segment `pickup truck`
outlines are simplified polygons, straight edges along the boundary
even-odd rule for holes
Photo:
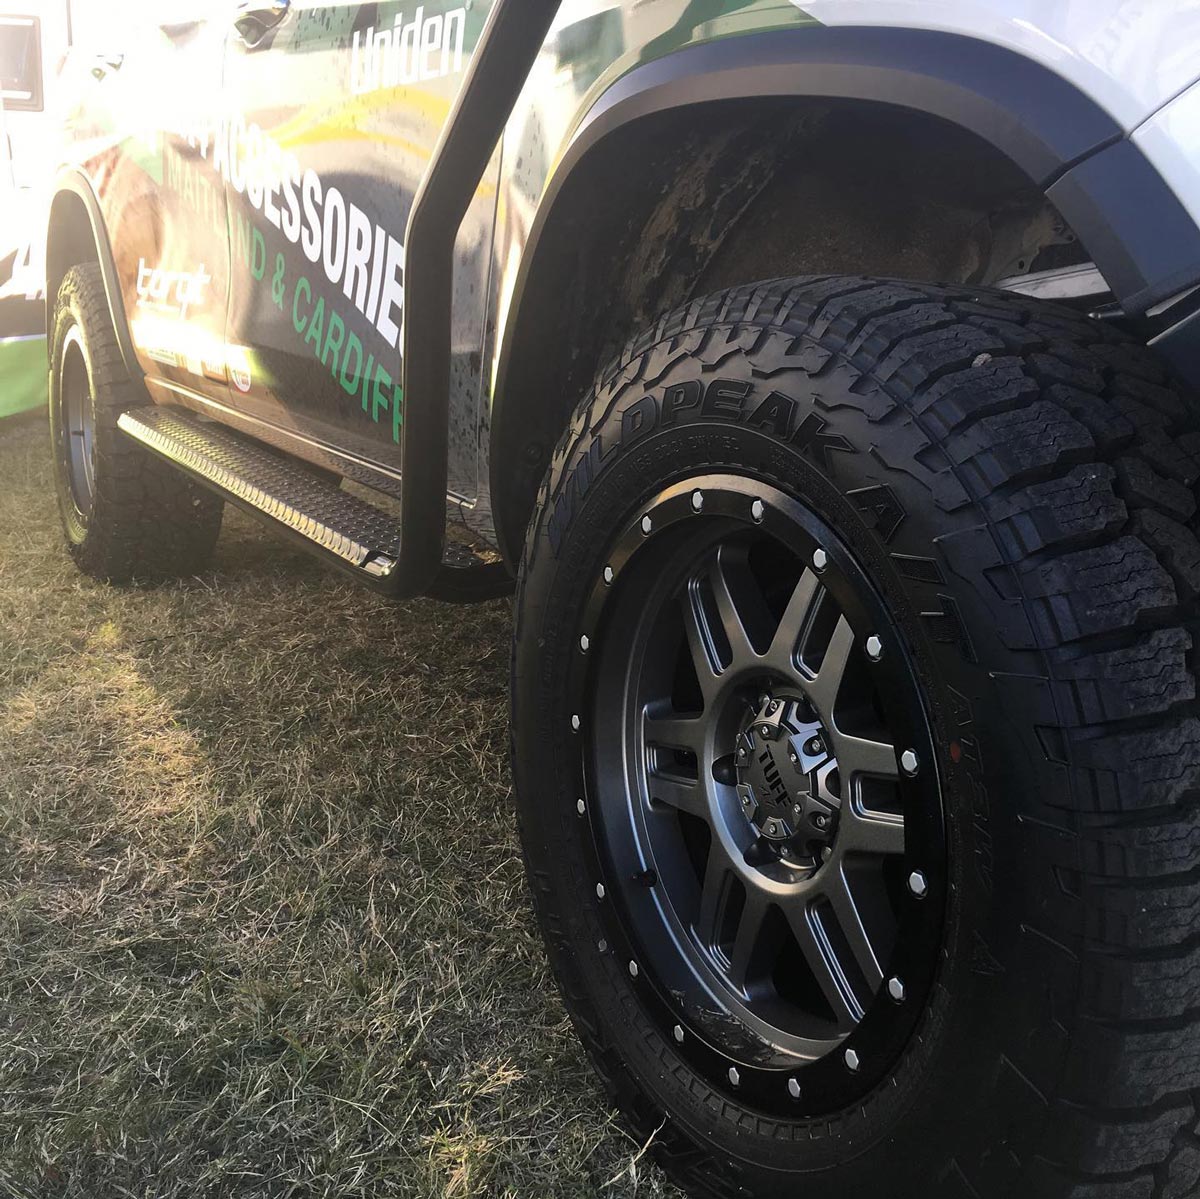
[[[530,892],[566,1007],[612,1101],[677,1182],[694,1195],[1134,1199],[1194,1195],[1200,1178],[1200,729],[1194,636],[1200,625],[1200,419],[1200,12],[1184,2],[971,0],[244,0],[162,4],[83,74],[46,228],[51,430],[66,548],[83,573],[124,585],[203,573],[227,503],[246,509],[361,584],[390,596],[469,602],[514,592],[511,764]]]

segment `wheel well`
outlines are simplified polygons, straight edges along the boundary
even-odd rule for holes
[[[584,157],[563,184],[533,246],[507,330],[493,412],[492,491],[500,542],[511,562],[517,558],[542,473],[571,412],[608,360],[632,334],[672,307],[729,285],[802,274],[862,274],[941,282],[991,283],[1006,276],[1085,260],[1087,255],[1040,189],[1005,156],[977,135],[936,117],[874,102],[785,99],[721,101],[647,116],[604,138]]]
[[[88,210],[84,200],[74,192],[65,190],[57,193],[51,204],[46,247],[46,276],[47,336],[51,337],[53,332],[50,325],[57,295],[63,279],[72,266],[87,262],[99,262],[99,256]]]

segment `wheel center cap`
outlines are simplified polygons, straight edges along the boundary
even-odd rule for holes
[[[760,697],[751,717],[737,736],[734,756],[738,794],[744,814],[763,838],[776,844],[795,843],[798,851],[813,844],[817,849],[832,842],[836,829],[838,810],[827,789],[821,787],[821,780],[836,767],[824,729],[805,700],[778,699],[766,694]]]

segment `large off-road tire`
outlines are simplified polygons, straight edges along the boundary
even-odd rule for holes
[[[695,1195],[1155,1199],[1195,1195],[1200,1172],[1200,738],[1193,659],[1200,571],[1193,491],[1200,469],[1195,413],[1150,353],[1101,323],[1023,297],[961,287],[812,277],[733,289],[668,315],[630,344],[575,413],[543,486],[519,578],[513,670],[513,760],[530,888],[566,1004],[610,1094],[673,1177]]]
[[[86,574],[113,582],[154,581],[197,573],[206,567],[220,530],[223,502],[144,449],[120,431],[116,423],[122,411],[148,402],[145,391],[128,377],[113,328],[99,266],[85,263],[68,271],[57,295],[52,326],[50,397],[50,417],[57,497],[68,549],[77,566]]]

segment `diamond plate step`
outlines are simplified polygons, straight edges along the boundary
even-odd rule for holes
[[[382,584],[390,577],[397,561],[401,531],[399,520],[293,461],[223,427],[168,408],[151,406],[127,411],[119,417],[119,426],[125,433],[230,500],[267,517],[316,550],[355,572],[366,581]]]

